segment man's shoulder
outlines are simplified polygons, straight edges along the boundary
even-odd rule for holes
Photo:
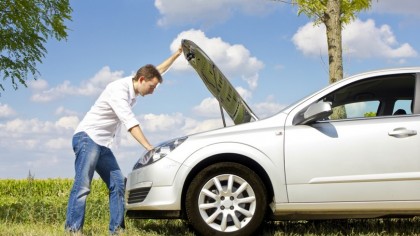
[[[126,89],[126,88],[128,89],[132,80],[130,77],[124,77],[126,78],[121,78],[114,81],[113,81],[107,85],[107,89]]]
[[[130,77],[125,77],[123,78],[119,78],[109,83],[109,85],[118,84],[129,84],[132,80],[132,78]]]

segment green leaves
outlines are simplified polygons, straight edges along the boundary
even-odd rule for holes
[[[306,15],[310,18],[314,19],[317,24],[321,23],[325,23],[325,19],[327,10],[327,4],[328,0],[292,0],[292,2],[298,5],[298,14],[304,13]],[[341,9],[340,7],[341,13],[340,18],[341,22],[346,24],[350,22],[355,19],[357,13],[361,11],[369,9],[371,5],[371,0],[336,0],[340,1]]]
[[[326,11],[327,9],[326,4],[327,6],[327,1],[325,0],[293,0],[298,6],[298,15],[302,14],[303,13],[309,17],[314,19],[316,24],[321,23],[323,20],[323,15]]]
[[[19,83],[26,87],[26,81],[30,75],[36,79],[39,73],[36,67],[37,63],[41,63],[47,51],[44,45],[50,37],[60,40],[67,38],[67,28],[64,24],[66,20],[71,20],[71,14],[72,10],[68,0],[1,0],[0,5],[0,76],[4,81],[10,79],[14,89],[18,88]],[[0,82],[0,89],[4,91],[4,86]]]
[[[342,11],[341,19],[343,23],[347,24],[349,23],[356,18],[356,13],[365,10],[369,9],[371,5],[371,0],[342,0],[341,7],[341,13]]]

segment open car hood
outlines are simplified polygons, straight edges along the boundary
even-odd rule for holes
[[[232,119],[235,125],[254,121],[258,119],[243,99],[232,85],[210,58],[206,55],[204,51],[193,42],[189,40],[183,39],[182,44],[183,52],[185,57],[189,63],[196,71],[208,89],[219,102],[220,105]],[[223,118],[223,111],[222,116]]]

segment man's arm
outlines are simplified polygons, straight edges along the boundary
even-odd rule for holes
[[[179,49],[168,58],[159,65],[156,67],[158,71],[162,74],[167,71],[172,64],[178,57],[182,52],[182,46],[180,46]]]
[[[153,147],[148,141],[144,135],[139,125],[136,125],[129,129],[129,131],[134,138],[148,151],[153,149]]]

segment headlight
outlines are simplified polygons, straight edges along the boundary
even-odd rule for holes
[[[184,142],[188,137],[186,136],[184,137],[178,138],[176,139],[161,143],[153,149],[149,151],[146,151],[133,167],[133,170],[149,165],[159,160],[167,155]]]

